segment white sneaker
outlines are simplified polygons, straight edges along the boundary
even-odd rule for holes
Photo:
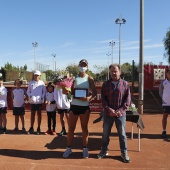
[[[122,157],[124,162],[126,163],[130,163],[131,162],[130,158],[127,153],[127,150],[125,153],[121,153],[121,157]]]
[[[67,147],[65,153],[64,151],[63,157],[65,158],[69,157],[69,156],[72,152],[71,148]]]
[[[83,156],[84,158],[88,158],[89,156],[88,149],[87,148],[83,148]]]

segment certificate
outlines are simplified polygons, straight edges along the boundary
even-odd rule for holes
[[[74,92],[74,98],[78,98],[87,97],[87,95],[88,89],[75,89]]]

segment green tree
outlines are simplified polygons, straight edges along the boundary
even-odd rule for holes
[[[66,67],[66,69],[69,73],[73,75],[73,77],[76,77],[79,71],[78,69],[78,65],[74,63],[69,65]]]
[[[24,67],[20,66],[22,67],[17,66],[17,67],[12,65],[12,64],[8,62],[3,66],[5,67],[1,67],[0,72],[4,75],[4,79],[6,79],[6,72],[7,70],[13,73],[11,74],[14,74],[14,70],[15,71],[19,72],[17,73],[18,75],[18,77],[25,79],[25,73],[27,69],[27,65],[24,65]]]
[[[133,74],[134,80],[134,81],[138,81],[138,68],[135,64],[134,66],[134,74],[132,69],[133,69],[133,66],[129,63],[124,63],[121,68],[121,73],[122,71],[121,76],[121,77],[127,81],[132,81],[132,75],[133,73],[134,75]]]
[[[53,71],[51,70],[47,70],[45,71],[46,75],[47,81],[52,81],[53,77]]]
[[[167,32],[166,35],[163,40],[165,49],[164,57],[167,58],[168,63],[170,64],[170,27],[169,27]]]
[[[55,75],[57,76],[61,76],[62,77],[67,76],[67,75],[69,72],[67,70],[59,69],[57,70]]]
[[[23,68],[26,72],[27,70],[27,65],[25,64]]]
[[[12,64],[7,62],[4,67],[4,69],[8,70],[12,70],[13,68]]]
[[[131,80],[132,70],[132,65],[129,63],[124,63],[121,67],[121,73],[122,71],[121,75],[123,79],[130,81]]]
[[[96,73],[94,79],[95,77],[95,81],[101,81],[102,82],[108,79],[108,66],[104,66],[103,64],[103,66],[99,65],[95,65],[93,66],[96,71],[95,70]]]
[[[96,74],[95,74],[90,70],[88,69],[86,73],[94,78],[95,81],[96,78]]]
[[[103,70],[101,72],[99,77],[100,77],[102,81],[108,80],[108,67],[107,67],[103,68]]]
[[[101,73],[105,68],[105,66],[97,65],[95,65],[93,66],[96,71],[96,73]]]
[[[121,77],[126,80],[128,81],[132,81],[132,75],[133,73],[134,81],[138,81],[138,67],[134,65],[134,73],[131,72],[133,72],[132,68],[133,69],[132,65],[128,63],[123,63],[125,64],[122,64],[121,70],[122,72]],[[99,81],[102,82],[108,79],[108,66],[101,66],[95,65],[94,67],[97,71],[96,75],[95,76],[95,81]]]
[[[23,66],[25,67],[20,66],[22,67],[17,66],[17,67],[12,65],[12,64],[8,62],[3,66],[5,67],[1,67],[1,69],[8,70],[23,70],[21,71],[25,70],[26,72],[27,68],[27,65]]]

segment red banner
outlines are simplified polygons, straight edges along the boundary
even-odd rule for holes
[[[158,90],[160,84],[162,80],[164,80],[166,76],[165,73],[166,68],[168,68],[168,66],[164,65],[144,65],[144,89],[147,90]]]

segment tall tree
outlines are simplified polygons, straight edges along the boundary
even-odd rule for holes
[[[10,70],[14,69],[13,68],[12,64],[7,62],[4,67],[4,69]]]
[[[134,72],[133,72],[132,68],[133,70],[133,66],[129,63],[124,63],[121,68],[122,73],[121,74],[122,78],[128,81],[132,81],[132,75],[134,79],[134,81],[138,81],[138,66],[134,65]]]
[[[23,68],[26,72],[27,70],[27,65],[25,64]]]
[[[17,67],[12,65],[12,64],[8,62],[3,66],[5,67],[1,67],[1,69],[8,70],[15,70],[19,71],[17,70],[23,71],[27,71],[27,66],[25,63],[24,67],[20,66],[21,67],[17,66]]]
[[[121,76],[124,77],[122,78],[129,81],[131,79],[132,71],[132,65],[129,63],[124,63],[121,68],[122,74],[121,72]]]
[[[74,63],[75,64],[71,64],[66,67],[66,70],[75,77],[78,75],[79,70],[78,69],[78,65]]]
[[[170,64],[170,27],[169,27],[167,32],[166,35],[163,40],[165,49],[164,57],[167,58],[168,63]]]

